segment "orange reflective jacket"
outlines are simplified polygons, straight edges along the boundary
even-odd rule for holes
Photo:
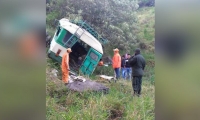
[[[62,79],[64,83],[68,83],[69,75],[69,69],[68,71],[69,67],[69,53],[68,52],[64,53],[64,54],[62,58],[62,66],[61,64],[62,70]]]
[[[117,52],[115,52],[112,60],[112,64],[113,68],[120,68],[121,66],[121,57],[119,53]]]

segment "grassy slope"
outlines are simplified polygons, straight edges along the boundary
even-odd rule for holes
[[[146,120],[150,120],[154,119],[154,99],[155,89],[152,83],[154,80],[154,68],[149,64],[147,64],[145,75],[143,78],[142,92],[142,96],[140,98],[132,97],[132,89],[130,81],[124,81],[120,80],[120,82],[114,83],[108,84],[110,83],[102,83],[110,88],[110,93],[106,95],[101,94],[87,93],[73,93],[67,90],[60,80],[53,76],[51,72],[52,67],[51,63],[48,63],[47,68],[47,75],[46,82],[47,86],[46,93],[47,94],[46,99],[46,103],[47,111],[46,116],[48,120],[70,120],[68,119],[77,120],[77,119],[90,120],[121,119],[120,118],[127,120],[139,120],[143,119]],[[141,40],[151,47],[155,47],[152,43],[154,36],[154,8],[143,8],[138,11],[138,21],[140,25],[140,30],[137,34],[139,39]],[[147,49],[143,53],[147,61],[154,61],[154,53]],[[145,28],[148,33],[149,34],[145,36],[144,32]],[[93,77],[93,79],[99,81],[98,77]]]
[[[142,95],[140,98],[136,97],[132,97],[132,89],[130,81],[125,81],[121,80],[116,83],[103,83],[111,89],[108,95],[89,93],[74,93],[67,90],[63,85],[61,81],[51,75],[50,72],[47,72],[47,95],[46,100],[47,112],[46,116],[48,120],[68,120],[70,119],[75,120],[83,118],[83,120],[104,120],[110,118],[118,118],[122,117],[123,119],[130,120],[139,120],[141,119],[150,120],[154,119],[154,86],[144,77],[142,89]],[[101,80],[95,79],[99,82]]]
[[[143,7],[145,8],[140,8],[137,13],[138,19],[138,21],[140,29],[139,33],[137,33],[137,35],[138,39],[139,39],[145,42],[149,41],[153,41],[154,39],[155,31],[154,27],[155,29],[155,8],[153,7]]]

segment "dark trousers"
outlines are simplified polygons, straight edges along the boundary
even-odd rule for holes
[[[115,68],[114,71],[115,69],[116,79],[119,79],[120,75],[120,68]]]
[[[132,85],[134,92],[134,94],[136,94],[140,95],[141,93],[142,77],[143,76],[133,76],[132,81]]]

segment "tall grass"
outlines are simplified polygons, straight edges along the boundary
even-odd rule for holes
[[[140,119],[150,120],[154,119],[154,86],[150,84],[150,83],[145,76],[143,79],[142,93],[142,97],[133,97],[132,92],[131,81],[120,80],[116,83],[112,82],[113,83],[105,83],[110,89],[108,94],[99,93],[91,92],[87,92],[79,93],[68,90],[66,88],[64,85],[60,85],[60,82],[52,82],[51,78],[47,78],[47,89],[46,104],[47,108],[46,117],[49,120],[76,120],[80,119],[85,120],[99,120],[114,119],[137,120],[142,120]]]

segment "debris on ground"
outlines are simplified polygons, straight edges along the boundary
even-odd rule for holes
[[[57,77],[57,73],[59,72],[55,69],[54,69],[51,71],[54,76]]]
[[[66,85],[69,90],[70,88],[70,90],[79,92],[90,91],[101,92],[105,93],[105,94],[109,92],[109,88],[100,83],[87,79],[81,76],[75,76],[71,75],[69,80],[69,84]]]
[[[70,90],[80,92],[89,91],[100,92],[104,92],[102,93],[107,94],[109,92],[109,88],[102,84],[84,77],[85,76],[79,76],[74,73],[75,72],[70,71],[69,80],[69,82],[65,87],[61,79],[57,78],[60,77],[61,77],[58,71],[59,70],[53,69],[48,69],[45,71],[47,71],[46,73],[49,78],[47,79],[51,80],[51,82],[55,83],[57,87],[55,88],[61,88],[66,87]]]
[[[110,83],[112,79],[113,81],[114,79],[114,77],[112,76],[101,75],[99,76],[101,80],[108,80]]]
[[[71,75],[70,78],[74,80],[72,81],[76,81],[85,82],[86,80],[83,76],[79,76]]]

